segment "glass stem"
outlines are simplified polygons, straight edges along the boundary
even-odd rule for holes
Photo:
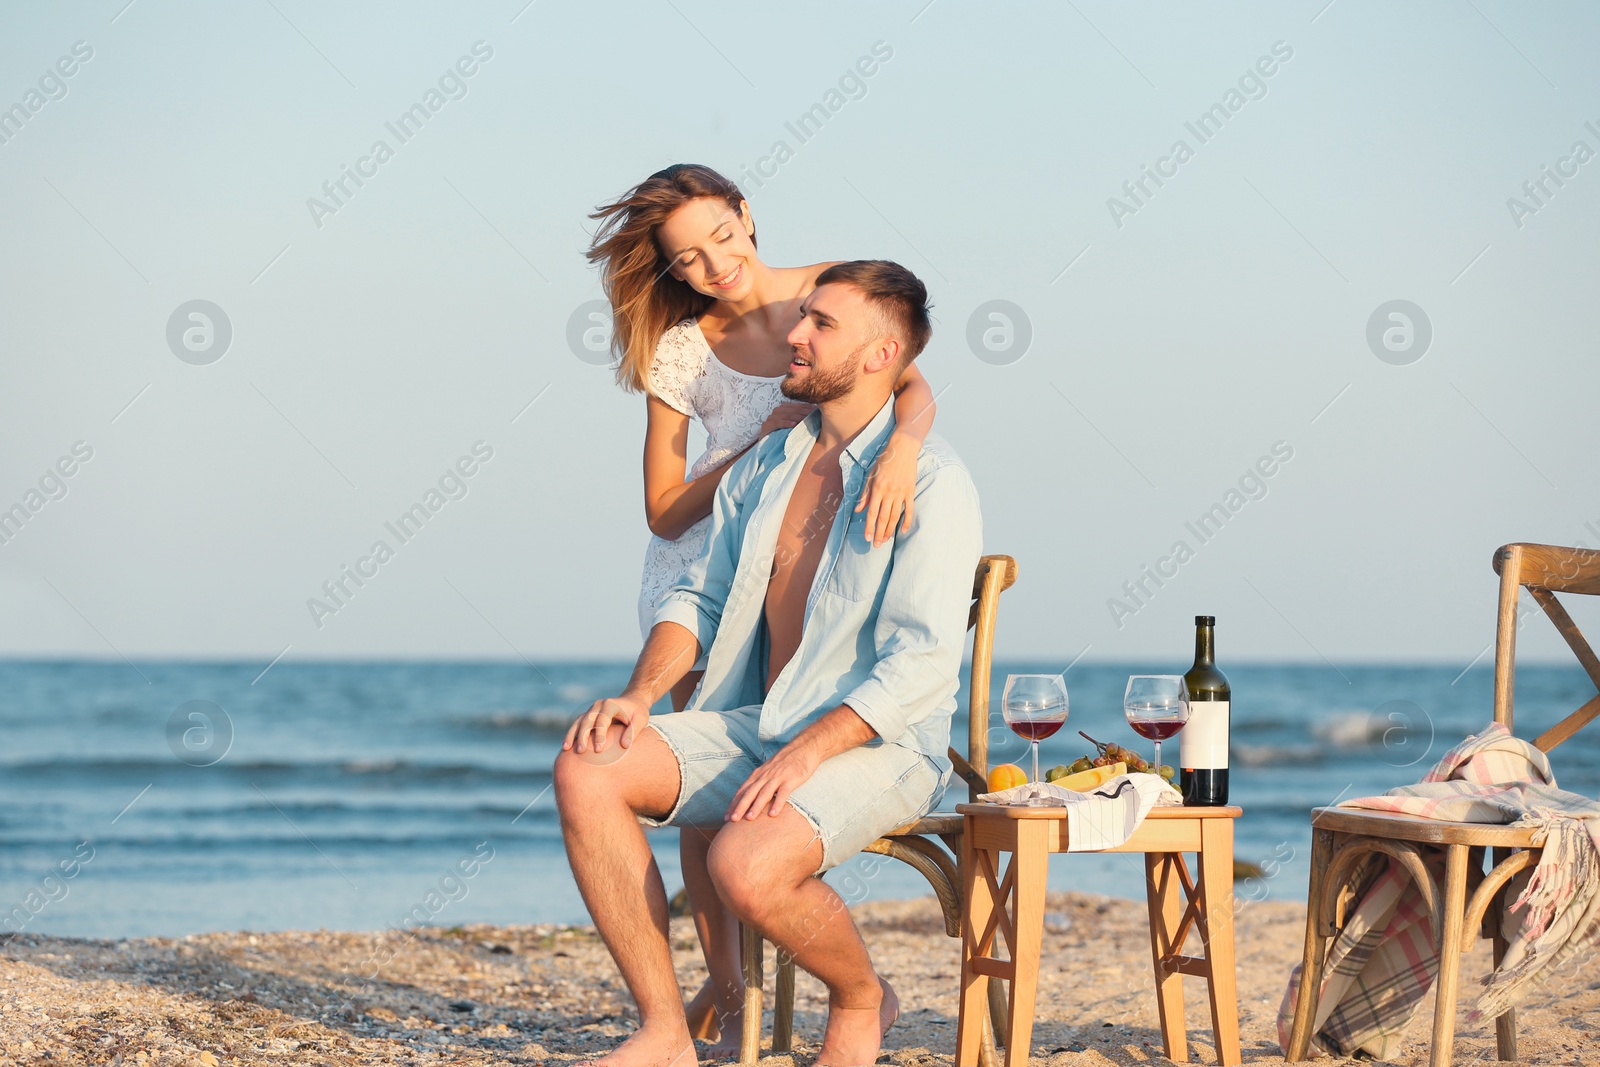
[[[1159,738],[1154,740],[1155,760],[1155,769],[1158,775],[1161,767],[1161,741]]]
[[[1032,768],[1033,772],[1032,781],[1036,783],[1039,781],[1039,770],[1038,757],[1039,745],[1037,739],[1031,742],[1032,760]]]

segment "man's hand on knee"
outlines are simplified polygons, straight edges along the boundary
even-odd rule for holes
[[[745,819],[755,819],[764,814],[778,816],[792,793],[815,773],[820,762],[811,746],[796,741],[787,745],[769,760],[758,767],[745,782],[736,794],[725,817],[728,821],[735,822]]]
[[[614,723],[623,727],[619,742],[623,748],[631,747],[635,737],[649,723],[649,704],[633,697],[624,695],[594,702],[588,711],[581,715],[567,732],[563,748],[581,754],[587,751],[602,752],[607,747],[609,733]]]

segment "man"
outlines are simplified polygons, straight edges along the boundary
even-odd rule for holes
[[[707,549],[665,598],[624,694],[595,703],[571,728],[555,767],[555,786],[570,865],[592,916],[639,1007],[642,1027],[602,1062],[613,1067],[686,1067],[696,1062],[667,941],[667,900],[640,824],[717,827],[708,862],[712,883],[726,905],[828,986],[829,1017],[819,1065],[872,1064],[898,1008],[892,989],[879,979],[842,900],[818,875],[935,805],[951,772],[946,753],[981,533],[977,496],[969,475],[949,447],[931,433],[921,448],[910,529],[873,548],[855,509],[867,475],[894,428],[892,385],[929,340],[925,287],[907,269],[886,261],[857,261],[828,268],[802,304],[783,392],[818,408],[796,427],[768,435],[728,470],[718,489]],[[648,710],[710,648],[701,685],[683,713],[651,717]]]

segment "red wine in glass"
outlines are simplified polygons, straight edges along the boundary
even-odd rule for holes
[[[1130,676],[1124,698],[1124,709],[1127,722],[1139,734],[1153,741],[1155,749],[1155,770],[1159,774],[1161,763],[1161,745],[1163,740],[1172,737],[1182,729],[1189,716],[1186,688],[1182,677],[1173,675]]]
[[[1039,742],[1060,730],[1068,717],[1069,703],[1065,682],[1060,675],[1009,675],[1002,696],[1002,709],[1005,721],[1013,731],[1031,742],[1033,782],[1039,782],[1038,755]],[[1041,799],[1035,802],[1042,805],[1053,802]]]
[[[1065,723],[1065,719],[1023,719],[1009,722],[1010,728],[1020,736],[1032,742],[1037,742],[1048,738],[1060,730]]]
[[[1176,735],[1185,724],[1181,722],[1162,719],[1136,719],[1129,722],[1130,726],[1140,735],[1151,740],[1164,740]]]

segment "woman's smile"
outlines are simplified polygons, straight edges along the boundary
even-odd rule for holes
[[[717,289],[725,291],[731,290],[739,284],[743,276],[743,263],[735,267],[720,280],[708,280],[708,284]]]

